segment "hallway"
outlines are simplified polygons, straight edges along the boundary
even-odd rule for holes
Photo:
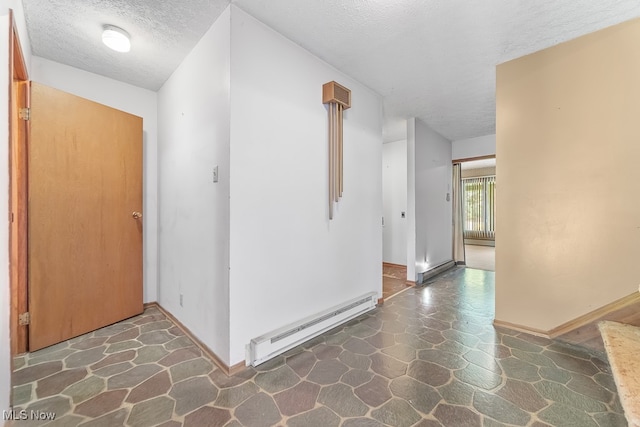
[[[457,268],[444,274],[425,287],[411,288],[371,312],[262,365],[229,378],[216,369],[182,333],[154,307],[142,315],[64,343],[16,359],[14,396],[20,408],[57,412],[57,421],[44,425],[55,426],[270,426],[279,425],[313,427],[346,426],[499,426],[503,425],[604,427],[626,425],[607,362],[595,355],[548,340],[493,327],[494,272]],[[43,425],[20,421],[9,425]]]

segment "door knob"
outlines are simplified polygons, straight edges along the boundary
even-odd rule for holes
[[[134,211],[132,215],[133,218],[136,219],[140,219],[142,218],[142,214],[140,212]]]

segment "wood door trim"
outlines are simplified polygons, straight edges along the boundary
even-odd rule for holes
[[[19,35],[13,14],[13,10],[10,9],[9,13],[10,25],[10,50],[11,48],[10,58],[12,70],[17,70],[16,75],[18,79],[24,81],[28,80],[28,73],[24,57],[21,46]]]
[[[27,124],[21,126],[18,117],[18,103],[24,107],[28,107],[29,92],[28,79],[28,73],[21,46],[18,32],[12,10],[9,10],[9,66],[10,70],[9,111],[9,133],[10,143],[9,150],[10,192],[9,218],[10,226],[10,340],[11,354],[14,355],[28,351],[28,326],[19,324],[19,314],[28,312],[27,255],[27,174],[26,165],[29,128]]]
[[[493,154],[495,155],[489,155],[481,156],[466,158],[457,159],[451,160],[453,164],[479,160],[491,159],[495,159],[497,155]]]

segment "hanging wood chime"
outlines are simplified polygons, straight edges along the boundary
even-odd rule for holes
[[[333,219],[334,203],[337,203],[342,196],[344,176],[343,169],[343,111],[351,107],[351,91],[345,87],[333,81],[323,85],[323,104],[328,104],[328,114],[329,132],[328,136],[329,154],[329,220]]]

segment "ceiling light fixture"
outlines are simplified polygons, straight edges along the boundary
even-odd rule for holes
[[[129,34],[121,28],[115,26],[109,25],[105,25],[104,30],[102,36],[102,40],[105,45],[114,50],[120,52],[129,52],[131,47],[130,38]]]

